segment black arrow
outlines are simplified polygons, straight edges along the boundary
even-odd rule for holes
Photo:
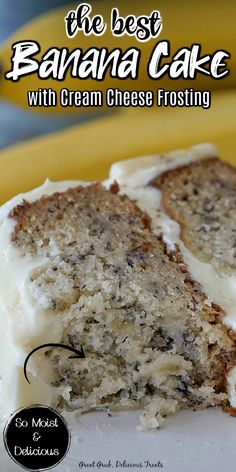
[[[32,354],[41,349],[46,348],[50,348],[54,347],[66,349],[74,353],[76,355],[72,356],[69,356],[69,359],[81,358],[85,358],[85,354],[82,346],[79,348],[81,349],[80,351],[71,346],[63,345],[65,344],[51,343],[47,343],[49,344],[44,344],[37,347],[30,352],[27,356],[24,363],[24,375],[28,383],[30,384],[30,382],[27,375],[27,364]]]

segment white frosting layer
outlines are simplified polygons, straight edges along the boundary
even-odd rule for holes
[[[181,166],[200,159],[205,159],[213,156],[217,156],[217,148],[212,144],[200,144],[192,147],[186,150],[178,150],[163,154],[151,156],[146,156],[114,163],[111,167],[109,175],[111,180],[116,180],[123,185],[134,187],[141,187],[147,184],[155,177],[164,172]]]
[[[63,191],[78,184],[87,185],[83,182],[73,181],[54,183],[46,181],[44,185],[32,191],[14,198],[0,208],[0,312],[1,316],[0,333],[1,338],[0,351],[1,362],[0,367],[0,416],[3,421],[17,408],[29,404],[35,403],[52,404],[54,398],[60,391],[48,385],[52,375],[44,361],[44,355],[34,354],[28,366],[28,370],[31,386],[26,381],[23,374],[23,364],[28,353],[35,347],[41,344],[60,341],[63,327],[53,313],[43,310],[31,295],[29,288],[30,275],[34,269],[43,266],[46,261],[41,258],[21,257],[9,240],[14,227],[14,221],[8,217],[10,210],[24,199],[33,201],[44,195],[48,195],[58,191]],[[211,145],[200,145],[185,151],[179,151],[160,156],[150,156],[130,160],[114,164],[111,168],[109,179],[103,185],[108,186],[111,181],[117,180],[121,187],[121,191],[137,201],[140,207],[149,213],[153,220],[153,227],[154,231],[163,233],[166,241],[170,247],[174,249],[175,243],[179,244],[185,260],[193,277],[202,284],[204,290],[209,298],[209,303],[213,300],[224,308],[227,314],[224,321],[229,327],[236,330],[236,276],[226,277],[216,273],[211,265],[202,263],[191,254],[179,239],[179,225],[168,217],[161,209],[161,194],[157,189],[145,187],[147,183],[159,173],[197,159],[217,155],[215,147]],[[236,368],[231,371],[229,378],[229,390],[232,406],[236,406]]]

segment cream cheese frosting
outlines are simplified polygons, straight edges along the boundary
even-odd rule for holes
[[[0,332],[2,341],[0,348],[1,363],[0,368],[0,419],[4,422],[15,409],[33,403],[40,403],[51,405],[60,392],[50,385],[53,375],[43,360],[44,356],[35,355],[28,365],[28,369],[31,386],[26,381],[23,374],[23,367],[26,356],[34,347],[49,342],[59,342],[61,338],[62,327],[53,313],[44,310],[33,297],[29,288],[30,275],[35,268],[42,267],[46,261],[40,258],[20,256],[9,239],[14,227],[14,221],[8,217],[10,210],[23,200],[34,201],[43,195],[47,195],[79,185],[87,185],[79,181],[51,182],[47,180],[44,185],[27,193],[19,195],[2,206],[0,210],[0,276],[1,280],[0,289],[0,307],[1,319]],[[236,276],[228,276],[216,273],[212,266],[196,259],[179,238],[180,230],[179,225],[164,213],[161,206],[161,192],[146,185],[157,175],[167,170],[172,169],[195,160],[218,155],[214,145],[207,144],[193,147],[185,151],[178,151],[158,156],[147,156],[113,164],[110,171],[109,179],[103,183],[107,187],[115,180],[120,184],[121,192],[136,200],[139,206],[151,216],[153,229],[157,234],[162,234],[171,251],[178,244],[191,274],[202,286],[208,297],[207,303],[215,302],[221,305],[226,312],[224,323],[232,329],[236,330]],[[236,408],[236,367],[228,374],[228,385],[231,405]],[[68,392],[63,391],[63,397]]]

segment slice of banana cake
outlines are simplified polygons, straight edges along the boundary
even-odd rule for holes
[[[166,212],[181,226],[181,238],[185,244],[198,259],[212,264],[216,270],[229,272],[236,271],[236,169],[228,164],[215,157],[199,160],[163,173],[153,180],[152,184],[162,191],[162,203]]]
[[[85,359],[71,359],[58,348],[47,352],[47,358],[53,367],[54,374],[53,385],[61,392],[61,386],[66,387],[67,395],[58,393],[57,406],[84,412],[94,409],[131,408],[142,408],[143,412],[140,418],[141,429],[150,429],[158,427],[165,416],[181,408],[199,408],[217,405],[228,406],[226,374],[236,363],[236,349],[227,329],[221,322],[224,312],[219,306],[210,301],[190,275],[178,249],[170,252],[164,242],[152,232],[150,217],[125,195],[120,195],[118,185],[113,183],[108,190],[101,184],[93,184],[85,187],[79,186],[61,193],[43,197],[32,203],[25,201],[13,209],[10,215],[15,224],[11,237],[12,243],[20,255],[43,256],[44,264],[32,272],[29,284],[32,296],[43,309],[53,314],[63,326],[60,342],[79,349],[82,344],[85,355]],[[185,224],[192,241],[191,246],[199,243],[196,234],[201,236],[207,233],[197,231],[200,225],[195,200],[195,184],[184,184],[183,170],[178,170],[181,182],[170,188],[172,182],[163,174],[155,184],[164,188],[165,204],[183,222],[186,215],[189,225]],[[186,196],[188,192],[194,195],[190,210]],[[200,199],[208,209],[206,198],[199,188]],[[206,218],[216,217],[214,208],[212,213],[206,210]],[[176,211],[176,202],[182,199],[183,205]],[[193,223],[189,216],[189,211],[193,212]],[[215,192],[216,206],[220,204]]]

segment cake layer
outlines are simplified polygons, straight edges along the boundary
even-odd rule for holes
[[[198,259],[211,264],[216,270],[231,273],[236,273],[236,169],[214,157],[201,161],[195,161],[173,170],[166,171],[153,180],[153,185],[162,191],[162,203],[165,210],[171,218],[179,223],[181,230],[181,238],[187,247]]]

